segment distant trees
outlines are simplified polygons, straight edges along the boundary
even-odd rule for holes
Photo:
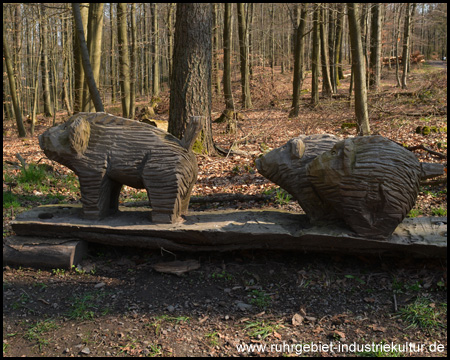
[[[260,74],[262,68],[270,69],[269,82],[279,75],[292,74],[292,109],[289,116],[298,116],[302,101],[320,104],[320,96],[334,96],[340,92],[340,81],[351,60],[351,33],[345,5],[337,3],[303,4],[281,3],[213,4],[211,34],[214,51],[212,57],[213,66],[211,80],[214,87],[214,96],[233,112],[252,107],[262,95],[253,92],[258,82],[266,80]],[[174,93],[171,80],[173,71],[175,15],[179,4],[171,3],[146,4],[142,3],[103,4],[80,3],[80,13],[94,79],[100,95],[106,105],[114,103],[120,95],[123,115],[133,118],[136,101],[158,101],[167,89]],[[4,3],[3,7],[5,40],[9,48],[15,91],[10,84],[7,66],[4,62],[3,99],[4,119],[13,118],[15,96],[22,116],[27,115],[34,119],[33,112],[49,116],[64,108],[69,113],[81,111],[92,111],[92,100],[82,62],[80,44],[70,6],[50,3],[26,4]],[[369,3],[361,5],[358,20],[361,31],[367,91],[378,91],[382,69],[380,58],[399,58],[398,82],[404,89],[407,85],[410,54],[420,51],[428,58],[436,59],[447,55],[447,5],[443,3]],[[312,76],[312,85],[302,92],[304,76]],[[268,88],[266,94],[272,96],[273,90]],[[387,65],[395,66],[395,59]]]
[[[26,132],[24,127],[21,110],[19,104],[19,100],[17,95],[14,74],[12,62],[8,43],[6,39],[5,32],[5,28],[3,23],[3,49],[8,78],[11,91],[11,96],[13,104],[19,136],[22,137],[26,136]]]

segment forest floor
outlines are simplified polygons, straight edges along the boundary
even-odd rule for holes
[[[186,253],[112,247],[90,244],[88,256],[77,269],[38,269],[3,266],[3,355],[8,357],[25,356],[282,356],[302,355],[310,356],[447,356],[447,259],[424,259],[319,254],[275,251],[249,251]],[[272,82],[270,69],[255,68],[252,84],[253,109],[244,111],[236,135],[225,134],[225,124],[213,124],[213,134],[216,145],[239,152],[226,157],[198,155],[199,175],[192,195],[212,200],[191,203],[190,210],[273,208],[301,212],[301,207],[276,186],[258,174],[254,164],[255,158],[265,151],[279,146],[299,134],[331,133],[342,137],[356,136],[356,128],[344,124],[354,123],[354,111],[347,98],[349,78],[343,79],[339,91],[342,97],[322,100],[316,108],[309,107],[309,90],[302,91],[303,104],[299,118],[288,119],[291,102],[291,75],[276,71]],[[407,91],[395,87],[395,73],[384,69],[380,92],[369,95],[370,126],[373,133],[382,135],[410,147],[419,145],[446,156],[440,157],[420,147],[414,152],[421,161],[446,163],[447,143],[447,73],[446,69],[426,65],[411,72]],[[38,145],[37,136],[47,129],[51,122],[41,117],[34,136],[17,138],[14,122],[3,122],[3,237],[14,235],[9,222],[19,213],[42,204],[77,202],[80,196],[76,178],[65,168],[46,159]],[[422,185],[415,207],[408,216],[447,216],[447,190],[446,179]],[[182,276],[159,273],[152,269],[152,263],[175,260],[196,259],[202,266]],[[121,202],[145,200],[145,193],[125,187],[121,196]],[[216,196],[224,194],[271,195],[249,200],[218,201]],[[157,117],[167,120],[168,94],[164,92]],[[218,118],[223,108],[223,98],[214,97],[213,119]],[[234,98],[240,99],[239,79],[234,79]],[[20,154],[28,165],[26,172],[16,157],[16,152]],[[56,122],[67,120],[66,112],[58,112]],[[120,115],[119,106],[107,107],[108,112]],[[303,88],[310,89],[310,73]]]

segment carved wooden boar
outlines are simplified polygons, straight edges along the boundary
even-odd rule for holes
[[[152,221],[160,223],[173,223],[180,220],[180,215],[187,212],[191,190],[197,178],[198,171],[196,158],[186,143],[166,132],[150,125],[104,113],[78,113],[62,124],[48,130],[39,137],[40,146],[48,157],[70,168],[79,178],[84,218],[99,219],[118,210],[118,202],[120,191],[123,185],[139,189],[146,189],[152,208]]]
[[[296,199],[307,214],[312,223],[317,224],[340,221],[348,226],[360,236],[380,239],[384,239],[390,235],[413,207],[418,193],[420,180],[442,175],[444,168],[442,164],[420,163],[414,155],[403,147],[381,136],[356,137],[343,140],[331,135],[316,135],[306,136],[302,135],[289,141],[284,145],[256,160],[256,166],[260,173],[286,190]]]
[[[311,184],[307,179],[307,174],[306,172],[308,164],[319,155],[333,147],[341,139],[335,136],[326,134],[320,134],[318,135],[301,135],[288,141],[285,145],[273,150],[265,155],[256,160],[256,167],[261,174],[281,187],[291,194],[299,203],[302,208],[307,214],[311,221],[316,222],[322,220],[338,219],[339,217],[329,205],[323,202],[321,198],[316,194]]]
[[[307,181],[311,183],[321,199],[338,213],[348,226],[360,236],[386,239],[414,206],[419,189],[422,169],[420,163],[414,154],[392,141],[381,136],[364,136],[352,138],[336,143],[333,148],[316,157],[308,166],[307,173]]]

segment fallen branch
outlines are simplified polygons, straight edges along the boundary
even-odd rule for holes
[[[230,148],[229,150],[226,149],[221,147],[216,144],[215,143],[215,148],[220,155],[227,156],[233,155],[250,156],[257,155],[261,152],[256,151],[246,152],[247,151],[238,150],[234,150]]]
[[[447,155],[446,154],[442,154],[438,152],[434,151],[427,147],[422,144],[419,145],[406,147],[405,147],[406,149],[411,151],[420,150],[424,150],[428,152],[433,155],[434,155],[442,159],[447,159]],[[400,143],[399,145],[401,145]]]
[[[16,153],[15,155],[22,165],[23,169],[25,170],[27,167],[27,165],[24,159],[20,154],[21,153]]]
[[[435,185],[439,185],[446,184],[447,182],[447,177],[444,177],[444,178],[433,180],[425,181],[421,181],[420,184],[422,186]]]

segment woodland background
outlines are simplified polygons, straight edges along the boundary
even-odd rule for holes
[[[80,4],[90,62],[101,105],[110,113],[149,122],[181,136],[190,113],[179,100],[189,98],[182,85],[190,81],[207,86],[195,88],[188,103],[209,120],[196,149],[199,173],[191,198],[190,211],[217,210],[278,209],[302,213],[301,207],[283,190],[258,174],[254,162],[257,157],[299,135],[330,133],[344,138],[366,132],[385,136],[413,151],[420,161],[447,163],[447,62],[447,5],[442,3],[287,4],[104,4]],[[12,356],[236,356],[238,345],[248,344],[375,343],[425,343],[427,351],[407,354],[411,356],[447,356],[447,259],[417,259],[408,257],[360,256],[292,252],[238,251],[223,253],[176,253],[90,244],[88,257],[75,269],[36,269],[3,265],[3,355]],[[46,158],[38,144],[38,135],[53,125],[66,121],[74,111],[95,111],[85,79],[75,28],[72,4],[8,4],[3,6],[3,238],[14,235],[10,223],[18,213],[40,205],[80,202],[79,184],[72,171]],[[422,182],[416,205],[407,216],[447,216],[447,177]],[[176,260],[196,259],[202,267],[181,277],[154,272],[153,263]],[[119,202],[124,206],[147,202],[146,192],[124,186]],[[405,356],[402,352],[394,350],[335,354],[326,352],[309,354],[315,356]],[[350,32],[349,6],[361,34]],[[352,55],[351,35],[360,42],[360,54]],[[355,102],[366,99],[367,112],[357,113]],[[443,353],[429,352],[429,346],[435,343],[445,345]],[[182,35],[194,35],[194,41],[183,41]],[[358,75],[352,58],[360,58]],[[177,23],[181,42],[175,47]],[[246,351],[244,355],[277,355]]]

